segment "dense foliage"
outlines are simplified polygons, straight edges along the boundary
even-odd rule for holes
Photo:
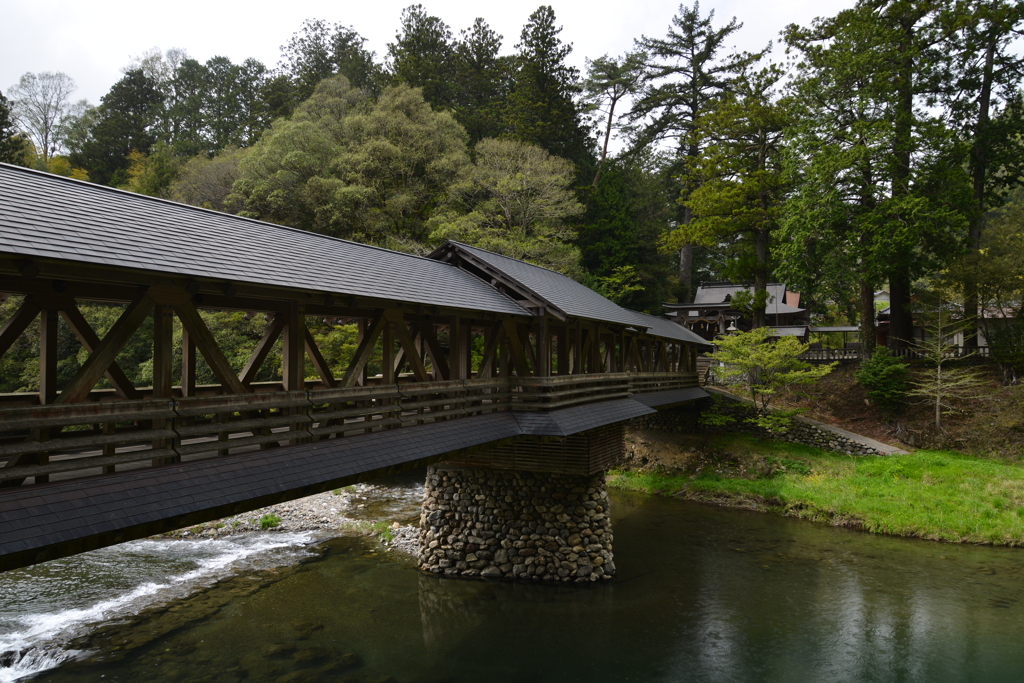
[[[446,238],[461,239],[567,272],[628,305],[656,313],[664,300],[690,300],[698,278],[753,282],[756,302],[770,280],[782,280],[803,293],[802,305],[837,322],[860,323],[865,350],[875,343],[873,292],[885,286],[892,296],[890,345],[904,345],[910,337],[916,283],[940,278],[957,285],[962,311],[1000,311],[1002,320],[1017,316],[1023,295],[1012,257],[1023,233],[1020,138],[1024,131],[1023,60],[1015,40],[1024,21],[1024,5],[1008,0],[910,0],[888,3],[860,0],[849,8],[782,31],[792,68],[768,63],[768,49],[747,53],[729,47],[744,26],[737,17],[721,20],[695,2],[681,4],[663,36],[640,36],[632,53],[588,59],[585,75],[571,64],[572,46],[550,5],[531,12],[511,50],[482,17],[459,31],[418,3],[403,10],[385,54],[378,58],[355,27],[309,18],[282,45],[278,65],[214,56],[202,63],[182,49],[153,50],[132,59],[97,107],[73,100],[74,80],[64,73],[27,73],[0,98],[0,160],[328,234],[424,253]],[[979,318],[985,337],[1009,359],[1017,352],[1011,326]]]

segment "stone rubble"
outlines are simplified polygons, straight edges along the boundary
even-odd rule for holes
[[[419,536],[419,561],[421,570],[437,575],[583,583],[613,578],[615,571],[612,550],[613,539],[608,498],[603,475],[586,476],[475,469],[449,469],[439,465],[428,468]]]

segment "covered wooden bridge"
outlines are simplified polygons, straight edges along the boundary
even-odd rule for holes
[[[17,310],[0,324],[0,356],[31,335],[38,348],[38,390],[0,395],[0,569],[12,568],[229,515],[410,467],[498,448],[505,459],[536,472],[592,473],[606,468],[621,450],[621,430],[600,429],[666,406],[701,398],[694,363],[703,339],[669,321],[626,310],[560,274],[462,244],[447,242],[427,259],[0,164],[0,291]],[[241,311],[266,318],[266,332],[242,367],[233,366],[200,312],[206,310]],[[358,325],[358,343],[346,368],[330,367],[306,325],[311,317]],[[152,338],[152,386],[134,386],[117,362],[119,353],[140,333]],[[58,382],[58,328],[65,324],[88,354],[73,377]],[[118,304],[120,316],[101,338],[79,309],[81,301]],[[259,369],[273,352],[282,353],[281,380],[256,382]],[[218,383],[196,383],[198,357],[208,365]],[[370,358],[379,358],[380,373],[368,375]],[[307,358],[316,376],[306,377]]]

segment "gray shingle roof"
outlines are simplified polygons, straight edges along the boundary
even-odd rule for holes
[[[548,269],[450,240],[449,244],[500,271],[516,282],[556,307],[569,316],[632,326],[639,324],[635,314],[621,307],[585,286],[566,276]],[[433,254],[440,255],[440,249]]]
[[[634,311],[629,311],[635,315],[641,318],[644,324],[648,326],[648,333],[657,336],[681,341],[711,348],[712,344],[690,330],[670,320]]]
[[[525,311],[507,296],[468,273],[447,263],[144,196],[0,163],[0,253],[29,257],[50,258],[198,277],[213,277],[239,283],[261,284],[464,309],[523,315]]]

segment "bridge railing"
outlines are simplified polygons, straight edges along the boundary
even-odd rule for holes
[[[206,458],[290,444],[298,444],[485,414],[503,410],[551,410],[625,397],[634,394],[697,386],[696,372],[674,373],[612,373],[542,377],[503,377],[333,389],[125,401],[29,406],[4,409],[0,437],[0,479],[11,486],[33,476],[38,484],[57,474],[63,479]]]

